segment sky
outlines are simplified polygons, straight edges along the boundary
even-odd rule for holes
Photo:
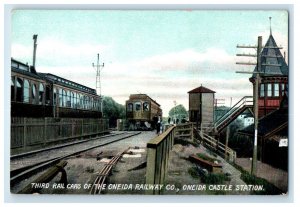
[[[96,88],[96,72],[91,63],[97,63],[97,53],[100,53],[100,63],[104,62],[104,66],[101,71],[101,95],[110,96],[119,103],[124,105],[130,94],[141,93],[147,94],[161,105],[165,117],[174,105],[174,100],[177,104],[183,104],[188,111],[188,91],[202,85],[216,92],[215,97],[219,99],[224,99],[227,106],[232,105],[246,95],[252,95],[252,86],[249,80],[250,75],[244,74],[237,74],[236,71],[253,71],[254,66],[247,66],[235,65],[236,61],[254,61],[256,59],[237,57],[237,53],[256,53],[254,49],[247,50],[235,48],[239,45],[257,45],[257,36],[262,36],[265,45],[270,33],[270,24],[269,17],[272,17],[272,34],[278,46],[282,46],[288,57],[288,13],[283,10],[192,10],[158,10],[154,11],[144,10],[125,11],[119,10],[14,10],[12,14],[11,35],[11,57],[25,63],[32,64],[33,43],[32,34],[38,34],[37,45],[36,70],[40,72],[51,73],[87,86],[92,88]]]

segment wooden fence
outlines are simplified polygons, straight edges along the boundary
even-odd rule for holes
[[[44,146],[54,142],[65,141],[72,139],[95,135],[104,133],[108,131],[108,121],[104,119],[100,119],[70,118],[37,118],[15,117],[11,117],[11,149],[24,149],[31,146],[42,145]]]
[[[150,140],[147,144],[147,163],[146,180],[146,184],[152,184],[150,185],[160,184],[164,184],[165,177],[167,172],[168,166],[169,153],[172,148],[174,144],[174,140],[175,126],[173,126],[168,128],[165,132],[158,136]],[[147,193],[145,194],[160,194],[162,190],[149,190],[145,192]]]
[[[202,145],[210,149],[211,150],[218,152],[220,155],[232,162],[235,162],[236,158],[236,152],[216,139],[198,130],[197,131],[195,127],[194,129],[196,136],[197,134],[196,139],[198,139]]]

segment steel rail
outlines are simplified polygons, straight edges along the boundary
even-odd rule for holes
[[[79,154],[86,151],[99,147],[111,144],[136,135],[140,134],[142,132],[136,132],[120,138],[104,143],[99,144],[94,146],[79,150],[75,152],[70,153],[47,160],[45,160],[41,162],[36,163],[33,165],[27,166],[13,170],[10,171],[11,176],[10,181],[10,185],[12,186],[26,178],[30,177],[40,171],[52,165],[57,163],[61,160],[74,155]]]

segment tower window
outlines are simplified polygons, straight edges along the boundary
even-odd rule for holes
[[[265,84],[261,84],[260,87],[260,97],[264,97],[265,96],[264,85]]]
[[[272,84],[270,83],[268,84],[267,85],[267,95],[268,97],[272,97]]]
[[[275,83],[274,86],[274,97],[279,97],[279,83]]]

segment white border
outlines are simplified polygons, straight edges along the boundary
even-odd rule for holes
[[[294,119],[297,117],[295,113],[299,109],[294,109],[294,102],[298,103],[299,99],[294,92],[294,88],[297,88],[297,80],[299,67],[294,67],[294,58],[296,54],[297,41],[294,37],[300,36],[294,28],[294,15],[297,13],[296,8],[295,1],[283,1],[280,3],[292,3],[290,4],[266,4],[266,1],[260,1],[254,0],[249,4],[236,4],[236,1],[226,1],[227,4],[220,5],[212,4],[219,1],[208,1],[209,4],[195,4],[195,1],[187,1],[188,4],[180,4],[174,0],[172,5],[165,1],[161,1],[163,4],[154,1],[141,3],[134,1],[123,5],[123,1],[111,1],[106,4],[87,4],[94,2],[86,1],[74,1],[72,5],[68,4],[58,4],[61,2],[55,0],[50,2],[55,4],[39,4],[39,1],[32,1],[26,4],[21,1],[13,1],[16,5],[9,5],[10,1],[4,1],[1,11],[3,11],[4,17],[4,27],[3,36],[0,41],[4,47],[2,51],[4,51],[4,60],[2,55],[1,62],[4,62],[4,70],[1,70],[1,76],[3,75],[5,87],[0,93],[0,97],[3,98],[3,104],[1,108],[1,121],[4,125],[1,124],[0,130],[4,133],[3,139],[4,143],[4,157],[0,156],[4,164],[4,182],[2,182],[3,176],[1,176],[1,183],[4,183],[4,193],[1,193],[1,198],[4,194],[3,204],[14,203],[87,203],[109,202],[118,203],[185,203],[207,203],[206,206],[210,206],[209,203],[234,203],[238,206],[246,202],[252,206],[251,203],[272,203],[272,207],[277,203],[292,203],[296,204],[299,199],[297,198],[296,183],[297,180],[294,166],[294,158],[297,151],[293,148],[300,145],[295,145],[297,136],[294,133]],[[289,143],[290,147],[289,152],[289,196],[243,196],[241,195],[235,196],[149,196],[131,195],[103,196],[99,197],[84,195],[45,195],[39,196],[10,194],[9,177],[9,137],[10,131],[9,129],[10,117],[9,111],[10,103],[4,100],[9,100],[9,90],[4,90],[9,87],[9,80],[10,70],[6,70],[10,67],[10,12],[13,8],[24,9],[156,9],[160,10],[165,9],[220,9],[224,10],[229,9],[255,9],[264,10],[285,9],[289,11],[289,64],[290,72],[289,76],[290,94],[289,99],[290,103],[289,110],[289,124],[290,128],[289,133],[290,138]]]

